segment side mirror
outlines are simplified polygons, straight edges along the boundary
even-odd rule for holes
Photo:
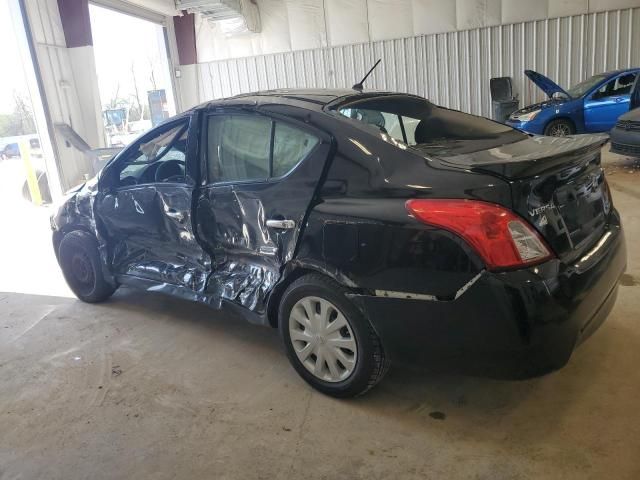
[[[566,100],[570,97],[563,92],[554,92],[552,96],[552,99],[557,100]]]

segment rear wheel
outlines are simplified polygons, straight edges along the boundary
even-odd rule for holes
[[[575,132],[575,128],[573,124],[569,121],[565,119],[558,119],[550,122],[546,126],[544,131],[544,135],[548,136],[552,136],[561,137],[574,134]]]
[[[365,393],[382,379],[389,366],[379,339],[368,321],[346,296],[347,290],[323,275],[311,274],[302,277],[291,284],[284,294],[279,311],[279,326],[290,362],[304,380],[319,391],[335,397],[352,397]]]
[[[89,233],[74,231],[65,235],[59,244],[59,262],[65,278],[70,288],[79,299],[89,303],[96,303],[106,300],[113,294],[117,287],[112,285],[104,278],[101,261],[96,240]]]

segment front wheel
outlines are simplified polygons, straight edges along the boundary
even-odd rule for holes
[[[357,396],[366,392],[381,380],[389,366],[379,339],[367,319],[345,295],[346,289],[322,275],[310,274],[302,277],[291,284],[284,294],[279,309],[279,326],[289,360],[300,376],[314,388],[326,394],[341,398]]]
[[[102,302],[110,297],[115,291],[117,287],[109,283],[103,275],[102,263],[95,238],[85,232],[79,231],[73,231],[66,234],[61,240],[58,251],[59,262],[65,278],[72,291],[80,300],[90,303]]]
[[[561,137],[571,135],[575,133],[575,128],[573,124],[569,121],[564,119],[559,119],[549,122],[546,127],[544,131],[544,135],[549,136]]]

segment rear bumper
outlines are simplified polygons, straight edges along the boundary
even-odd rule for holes
[[[501,273],[484,272],[458,299],[452,301],[416,300],[370,296],[358,297],[380,338],[386,352],[394,363],[427,366],[432,369],[495,377],[524,378],[543,374],[565,366],[575,347],[593,333],[604,321],[615,303],[619,278],[626,268],[626,249],[622,228],[618,224],[611,226],[602,245],[573,265],[564,266],[557,259],[530,269]]]

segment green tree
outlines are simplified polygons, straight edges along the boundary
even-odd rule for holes
[[[24,96],[14,90],[14,111],[10,114],[0,114],[0,137],[17,136],[36,133],[36,129],[34,117],[30,104]]]

